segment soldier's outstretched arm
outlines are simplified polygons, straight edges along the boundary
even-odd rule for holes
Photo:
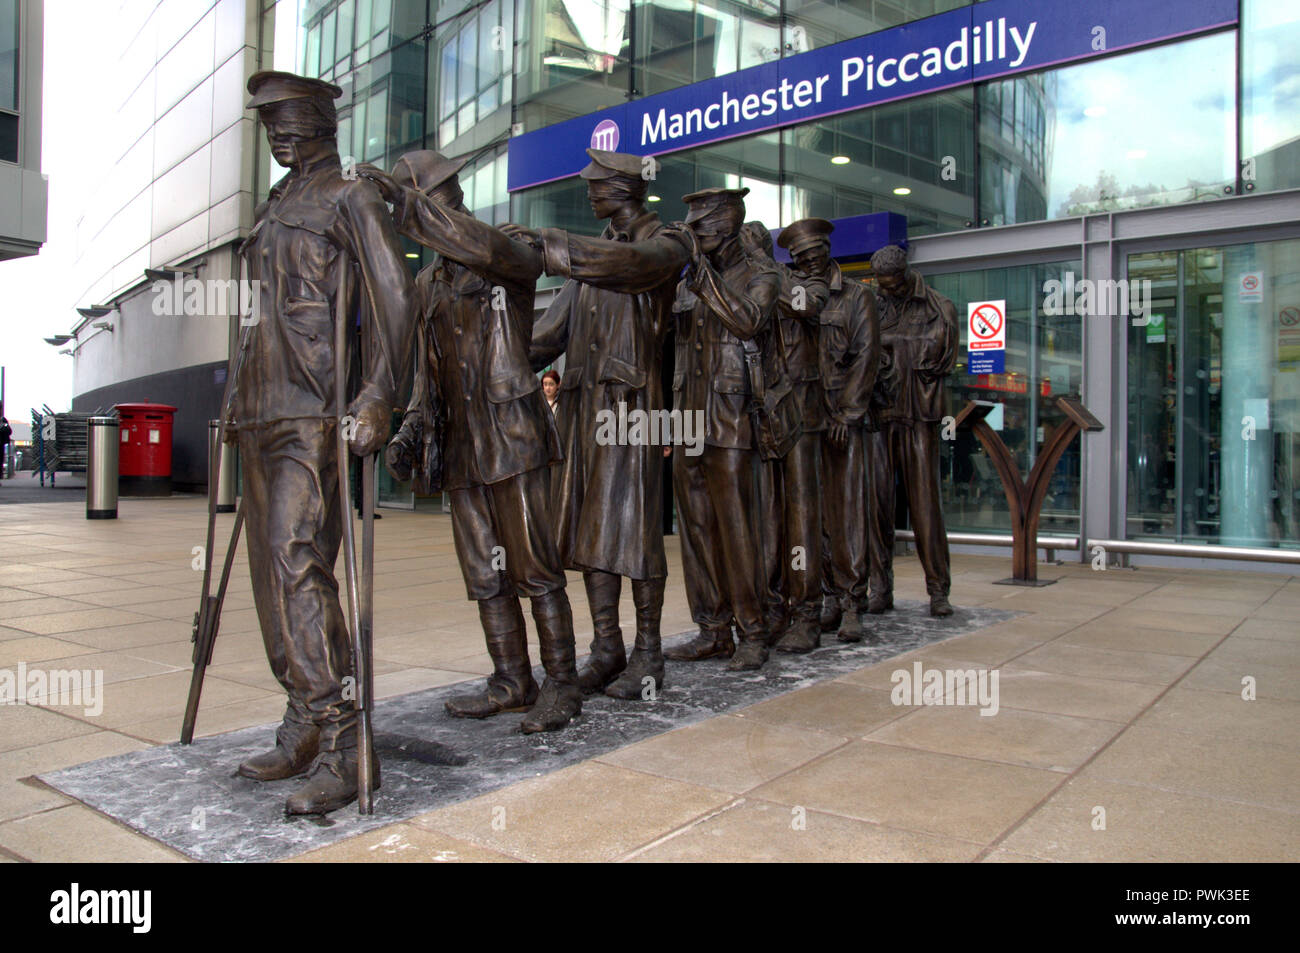
[[[529,348],[529,363],[535,372],[542,370],[554,362],[568,347],[570,317],[576,302],[579,284],[572,280],[566,282],[541,317],[535,324]]]
[[[815,326],[818,324],[821,312],[829,301],[829,286],[825,279],[819,276],[809,276],[790,268],[782,268],[779,308],[782,313]]]
[[[389,409],[400,399],[399,386],[411,365],[415,324],[415,297],[412,277],[401,250],[400,240],[386,206],[377,188],[367,180],[357,180],[345,191],[341,207],[346,221],[349,243],[361,273],[362,312],[366,321],[362,330],[367,342],[366,361],[362,371],[362,388],[355,403],[359,409],[368,404],[383,404]],[[355,448],[358,453],[373,452],[387,436],[388,426],[385,421],[375,421],[382,431],[371,439],[358,428]]]
[[[688,261],[690,250],[687,240],[669,226],[654,237],[640,242],[620,242],[607,239],[576,236],[557,228],[542,228],[540,232],[547,274],[573,278],[590,285],[627,294],[637,294],[651,290],[678,276]]]
[[[476,219],[472,216],[440,205],[421,192],[404,187],[402,200],[394,210],[401,233],[470,269],[493,284],[499,284],[516,291],[532,289],[542,272],[542,255],[526,243],[513,240],[500,230]]]

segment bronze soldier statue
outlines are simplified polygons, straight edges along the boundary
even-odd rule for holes
[[[825,598],[821,628],[827,632],[839,629],[838,639],[847,642],[859,641],[865,636],[864,617],[867,607],[867,526],[864,424],[879,361],[879,329],[874,295],[860,282],[845,278],[830,256],[831,222],[812,217],[789,225],[781,234],[782,244],[791,251],[796,282],[815,275],[829,284],[829,300],[819,311],[818,364],[824,401],[825,429],[822,443],[821,492],[823,519],[822,590]],[[856,610],[857,618],[846,618],[841,628],[841,618]]]
[[[452,716],[480,718],[529,708],[520,726],[527,733],[560,729],[581,711],[571,611],[548,498],[548,467],[562,457],[555,424],[527,358],[532,331],[535,282],[542,270],[542,257],[533,247],[475,219],[465,208],[457,174],[465,160],[452,160],[430,150],[404,154],[390,177],[374,176],[392,203],[400,232],[440,253],[416,278],[417,308],[425,341],[427,386],[436,386],[446,413],[443,486],[451,495],[453,537],[469,597],[477,603],[494,670],[482,691],[449,698],[445,707]],[[539,693],[531,672],[520,596],[530,597],[546,678]],[[423,395],[414,393],[400,438],[411,446]]]
[[[664,653],[667,658],[683,660],[730,657],[729,669],[742,670],[760,668],[769,656],[761,592],[762,559],[757,511],[758,444],[751,415],[752,393],[744,342],[761,341],[770,330],[780,293],[780,272],[752,235],[743,229],[745,189],[712,188],[685,195],[692,246],[687,275],[678,287],[676,353],[674,375],[674,406],[685,414],[704,411],[705,443],[701,455],[674,454],[673,483],[678,508],[683,568],[690,610],[700,630],[693,639]],[[775,350],[758,345],[764,356],[763,379],[774,386],[780,378]],[[738,650],[730,632],[733,615],[741,638]]]
[[[803,431],[788,453],[779,459],[763,461],[761,479],[768,636],[779,652],[807,653],[820,645],[819,614],[822,580],[822,494],[820,483],[822,436],[825,425],[818,353],[819,315],[829,296],[827,285],[820,275],[796,273],[778,264],[782,280],[780,299],[767,346],[777,349],[795,394]],[[779,244],[790,249],[790,227],[782,231]]]
[[[955,365],[958,329],[954,303],[928,287],[917,272],[909,268],[905,250],[892,244],[879,250],[870,258],[878,289],[881,367],[873,398],[877,429],[868,435],[868,466],[871,498],[869,519],[870,589],[868,612],[878,614],[893,608],[893,557],[896,481],[903,483],[918,553],[925,575],[932,616],[950,616],[953,610],[948,600],[950,588],[949,554],[939,492],[939,430],[945,399],[943,384]]]
[[[601,439],[602,421],[635,419],[664,409],[661,379],[662,349],[671,325],[675,288],[691,246],[681,226],[667,227],[643,205],[649,181],[658,171],[655,159],[588,148],[591,162],[582,172],[595,216],[611,220],[599,239],[582,238],[551,227],[537,233],[548,273],[569,278],[534,330],[530,355],[535,370],[566,354],[557,418],[565,460],[552,474],[552,502],[565,566],[583,572],[594,628],[590,659],[578,673],[584,695],[600,691],[623,700],[641,697],[648,677],[659,691],[665,674],[659,630],[667,571],[662,525],[663,446],[671,435],[655,423],[666,418],[649,415],[649,433],[642,426],[637,441],[623,446]],[[623,575],[630,578],[636,617],[635,645],[630,660],[626,657],[618,611]]]
[[[336,322],[352,321],[360,304],[363,339],[360,391],[348,407],[354,426],[351,448],[359,456],[375,452],[385,440],[402,370],[410,359],[412,284],[384,198],[372,183],[343,175],[337,150],[335,100],[342,91],[332,83],[266,70],[249,78],[250,103],[265,126],[273,157],[290,171],[258,209],[253,231],[241,248],[252,279],[259,281],[260,320],[246,331],[240,345],[246,350],[234,383],[233,413],[243,462],[243,502],[253,594],[271,669],[288,694],[288,706],[273,749],[241,763],[238,774],[256,780],[276,780],[311,772],[306,784],[287,800],[287,814],[329,813],[357,797],[357,718],[353,703],[344,699],[343,680],[354,672],[334,568],[346,519],[338,495],[337,430],[335,352]],[[339,301],[340,283],[355,293]]]

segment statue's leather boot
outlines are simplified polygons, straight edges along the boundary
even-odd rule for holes
[[[949,601],[946,593],[933,593],[930,597],[930,614],[935,617],[947,617],[953,615],[954,610]]]
[[[870,614],[881,614],[894,608],[892,590],[890,591],[872,591],[869,597],[867,611]]]
[[[765,628],[769,646],[774,645],[788,630],[793,622],[791,611],[784,602],[768,606],[765,613]]]
[[[739,644],[733,656],[727,664],[727,668],[732,671],[743,671],[756,670],[762,667],[769,658],[768,641],[765,633],[760,632],[746,636],[742,633]]]
[[[622,579],[620,575],[604,572],[584,572],[584,579],[594,627],[594,636],[590,646],[590,656],[578,672],[578,684],[584,696],[601,691],[625,669],[627,660],[618,614]]]
[[[856,604],[851,596],[845,595],[842,599],[840,607],[843,620],[836,638],[841,642],[848,643],[857,643],[862,641],[868,634],[866,619],[867,609],[865,604]]]
[[[840,627],[842,619],[842,611],[837,597],[833,594],[824,594],[819,620],[820,631],[825,634],[833,632]]]
[[[792,654],[804,654],[812,651],[820,646],[821,635],[816,603],[798,607],[793,621],[788,630],[776,644],[777,651]]]
[[[632,580],[632,591],[636,613],[637,629],[634,647],[623,673],[605,688],[605,694],[611,697],[630,700],[637,699],[653,700],[665,685],[665,666],[661,643],[661,616],[666,579]]]
[[[575,665],[575,648],[570,604],[565,591],[560,589],[532,599],[532,612],[539,636],[541,658],[546,677],[535,704],[524,717],[520,729],[524,734],[561,729],[582,710],[582,697]]]
[[[237,772],[240,776],[257,781],[271,781],[285,779],[303,774],[308,770],[318,753],[320,732],[316,726],[291,722],[286,719],[277,731],[275,747],[268,751],[251,757],[240,764]]]
[[[697,634],[685,642],[668,648],[663,651],[663,658],[682,661],[697,661],[712,658],[731,658],[735,652],[736,646],[729,627],[718,629],[701,628]]]
[[[533,678],[527,649],[526,626],[518,598],[512,594],[478,601],[479,611],[489,654],[493,661],[494,671],[481,691],[452,696],[445,703],[445,710],[453,717],[484,718],[501,713],[525,710],[536,702],[538,688]]]
[[[358,793],[357,776],[357,748],[352,748],[322,752],[313,760],[307,782],[287,799],[285,810],[286,815],[323,815],[343,807],[355,801]],[[376,757],[373,761],[374,789],[378,789],[381,784],[379,764]]]

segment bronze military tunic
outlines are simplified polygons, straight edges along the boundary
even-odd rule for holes
[[[902,484],[929,595],[948,595],[950,588],[949,555],[939,490],[939,425],[945,411],[944,381],[955,365],[958,332],[955,307],[950,300],[927,287],[919,274],[911,271],[912,285],[901,301],[884,294],[876,296],[880,313],[881,367],[873,397],[876,428],[868,437],[868,466],[871,498],[870,519],[870,586],[872,594],[890,595],[893,586],[892,563],[894,533],[896,480]]]
[[[307,734],[318,730],[321,752],[355,746],[355,711],[342,697],[342,678],[351,672],[350,647],[333,570],[342,535],[337,479],[334,341],[336,320],[352,321],[359,306],[363,336],[361,392],[391,405],[397,398],[397,376],[410,360],[412,284],[387,207],[373,183],[343,177],[336,152],[291,173],[273,190],[243,248],[251,278],[259,281],[260,321],[247,332],[245,355],[234,384],[234,416],[239,426],[248,553],[255,602],[271,669],[290,697],[283,728],[298,737],[281,739],[293,751]],[[355,268],[354,294],[343,315],[336,308],[341,269]]]

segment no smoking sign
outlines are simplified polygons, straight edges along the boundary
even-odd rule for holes
[[[1006,310],[1006,300],[970,302],[968,308],[968,374],[1000,374],[1005,372]]]

